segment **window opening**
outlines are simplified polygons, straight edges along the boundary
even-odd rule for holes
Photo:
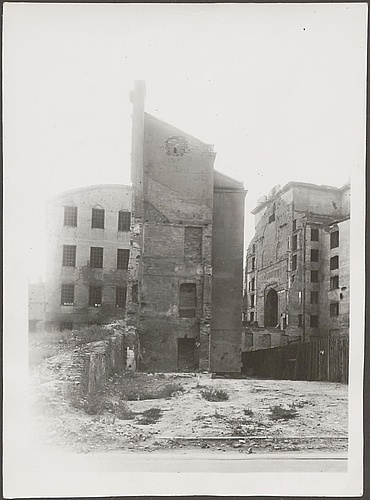
[[[298,246],[298,235],[294,235],[292,241],[292,249],[293,251],[297,250]]]
[[[330,249],[335,248],[339,246],[339,231],[335,231],[330,234]]]
[[[314,228],[311,228],[311,241],[319,241],[319,230]]]
[[[316,315],[310,315],[310,327],[315,328],[319,327],[318,326],[318,316]]]
[[[64,226],[69,226],[76,227],[77,225],[77,207],[75,206],[65,206],[64,209]]]
[[[62,265],[66,267],[75,267],[76,263],[76,246],[74,245],[63,245],[63,252]]]
[[[255,296],[253,293],[251,296],[251,307],[254,307],[255,305]]]
[[[73,306],[74,304],[74,285],[72,284],[62,284],[61,289],[61,305],[66,306]]]
[[[319,274],[317,270],[312,270],[311,273],[311,283],[318,283],[319,281]]]
[[[118,230],[121,231],[126,231],[126,232],[130,231],[131,227],[131,212],[125,211],[119,211],[118,216]]]
[[[119,308],[124,308],[126,304],[126,299],[127,291],[126,287],[116,287],[116,307]]]
[[[336,276],[332,276],[330,279],[330,290],[339,289],[339,277],[337,274]]]
[[[297,220],[293,220],[293,230],[294,232],[297,228]]]
[[[310,298],[310,303],[313,304],[318,304],[318,300],[319,294],[317,291],[311,291]]]
[[[132,285],[132,301],[133,303],[137,304],[139,303],[138,290],[138,284],[136,283]]]
[[[339,302],[335,302],[330,304],[330,317],[335,317],[339,316]]]
[[[103,209],[93,208],[92,211],[92,228],[99,228],[104,229],[105,210]]]
[[[311,249],[311,262],[318,262],[319,260],[319,250],[315,249]]]
[[[102,268],[103,266],[103,248],[101,247],[91,247],[90,250],[90,267],[93,268]]]
[[[297,269],[297,254],[294,254],[292,257],[292,269],[293,271]]]
[[[303,316],[302,314],[298,314],[298,327],[302,327],[303,325]]]
[[[191,318],[195,317],[196,301],[196,285],[193,283],[184,283],[180,285],[179,313],[179,316],[183,318]]]
[[[337,256],[335,256],[330,259],[330,270],[338,269],[339,267],[339,257]]]
[[[102,287],[100,286],[90,286],[89,291],[89,306],[92,307],[100,307],[102,303]]]
[[[128,249],[117,249],[117,269],[120,270],[126,270],[128,269],[129,259],[130,250]]]

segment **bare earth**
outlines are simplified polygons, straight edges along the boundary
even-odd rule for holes
[[[31,427],[30,434],[35,443],[84,453],[109,450],[144,451],[191,449],[213,451],[238,451],[242,453],[285,452],[306,453],[312,451],[343,452],[347,450],[347,434],[348,386],[336,383],[300,381],[246,379],[212,379],[210,374],[166,374],[126,373],[111,379],[104,397],[109,403],[106,407],[92,408],[92,414],[87,414],[82,407],[73,403],[66,388],[68,384],[68,374],[62,368],[69,355],[60,353],[49,358],[30,370]],[[134,400],[126,395],[139,387],[153,393],[171,385],[180,389],[170,396],[154,399]],[[207,401],[201,393],[210,388],[227,391],[227,401]]]

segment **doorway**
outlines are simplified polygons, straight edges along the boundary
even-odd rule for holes
[[[178,371],[189,372],[193,371],[198,368],[197,366],[195,354],[196,339],[192,338],[178,338]]]
[[[270,327],[276,327],[278,323],[278,295],[276,291],[272,289],[270,289],[267,294],[265,301],[264,322],[265,326]]]

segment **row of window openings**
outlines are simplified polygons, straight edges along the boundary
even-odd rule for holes
[[[310,294],[310,303],[313,304],[318,304],[319,302],[319,292],[315,291],[311,291]],[[336,276],[331,279],[331,289],[338,289],[339,287],[339,278],[340,277]],[[255,307],[255,294],[250,295],[250,307]]]
[[[61,305],[66,306],[73,306],[75,299],[75,284],[62,284],[61,291]],[[89,300],[88,305],[91,307],[97,307],[101,306],[102,302],[103,286],[89,286]],[[116,287],[116,308],[124,308],[126,303],[126,296],[127,292],[126,287]]]
[[[185,318],[191,318],[195,317],[197,297],[196,296],[196,285],[193,283],[182,283],[180,287],[179,312],[179,316]],[[75,284],[62,284],[61,293],[61,304],[65,306],[74,306]],[[102,303],[102,298],[103,286],[89,286],[89,307],[99,307]],[[116,287],[116,307],[125,307],[126,299],[126,287]],[[134,284],[132,288],[132,299],[134,303],[138,303],[138,285]]]
[[[64,206],[64,226],[68,226],[77,227],[77,215],[78,207],[72,206]],[[105,225],[105,209],[92,208],[92,212],[91,227],[94,228],[104,229]],[[118,211],[118,231],[130,231],[131,225],[131,212],[125,211]]]
[[[339,315],[339,302],[335,302],[330,304],[330,317],[338,317]],[[310,319],[309,326],[313,328],[317,328],[319,325],[319,319],[318,315],[310,315],[309,317]],[[298,326],[301,327],[303,326],[303,315],[299,313],[298,318]]]
[[[335,270],[339,268],[339,256],[335,256],[330,259],[330,270]],[[316,270],[311,270],[311,283],[315,283],[319,282],[319,272]],[[318,250],[311,250],[311,262],[318,262],[319,256]],[[297,270],[297,256],[296,254],[292,256],[292,271]],[[249,291],[254,290],[255,288],[255,278],[252,278],[249,284]],[[294,278],[292,275],[292,282],[294,282]]]
[[[339,244],[339,232],[336,232],[331,234],[331,248],[336,248]],[[319,260],[319,250],[315,249],[311,249],[311,259],[309,259],[313,262],[318,262]],[[296,251],[298,248],[298,242],[297,235],[293,235],[292,246],[292,251]],[[251,262],[251,271],[255,270],[255,264],[256,260],[255,257],[252,257]],[[293,267],[294,265],[294,259],[296,263],[297,256],[293,254]],[[333,239],[332,236],[336,236]],[[294,266],[293,269],[295,269]],[[253,247],[255,246],[254,244]],[[254,254],[254,249],[253,252]]]
[[[339,277],[340,276],[336,275],[330,278],[330,290],[339,289]],[[311,271],[310,280],[311,283],[318,283],[319,281],[319,272],[314,270],[315,271]],[[254,291],[255,291],[255,278],[251,278],[253,279],[249,282],[249,292]],[[295,275],[291,275],[291,283],[294,283],[295,279]]]
[[[63,252],[62,265],[66,267],[76,267],[76,245],[63,245]],[[104,247],[90,247],[90,268],[103,268],[103,261]],[[117,249],[117,270],[127,270],[128,268],[130,249]]]
[[[339,303],[337,302],[335,303],[331,303],[330,306],[330,317],[335,317],[339,316]],[[309,327],[316,328],[318,328],[319,324],[319,320],[318,315],[310,315],[309,318],[310,319],[309,323]],[[298,318],[298,327],[303,327],[303,315],[299,313]],[[252,310],[252,312],[250,312],[250,322],[253,322],[255,318],[255,314]]]

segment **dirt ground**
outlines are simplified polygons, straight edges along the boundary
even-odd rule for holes
[[[102,400],[95,398],[86,407],[86,401],[76,401],[66,389],[68,376],[60,369],[68,356],[60,352],[30,370],[30,393],[31,405],[30,438],[39,444],[86,453],[92,451],[123,450],[154,452],[160,450],[201,449],[247,453],[275,452],[347,451],[347,432],[348,386],[336,383],[280,380],[263,380],[251,378],[237,379],[212,378],[210,374],[162,374],[128,373],[111,378]],[[203,396],[212,393],[211,388],[227,400],[209,401]]]

